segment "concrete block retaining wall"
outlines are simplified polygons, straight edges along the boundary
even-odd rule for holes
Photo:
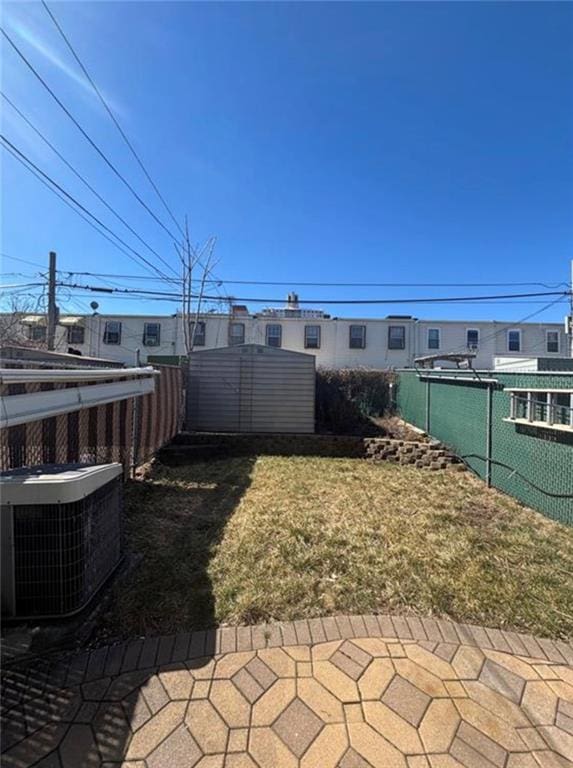
[[[177,435],[170,447],[160,454],[160,458],[168,464],[170,456],[179,462],[206,458],[210,455],[263,455],[339,457],[344,458],[362,458],[374,461],[388,461],[436,470],[449,468],[464,469],[465,467],[455,455],[445,449],[443,445],[435,441],[408,441],[390,438],[367,438],[359,436],[342,436],[318,434],[290,434],[182,433]]]
[[[409,464],[421,468],[428,468],[432,470],[454,468],[459,471],[465,469],[465,465],[453,454],[445,449],[440,443],[432,442],[422,442],[380,438],[365,439],[366,457],[375,461],[389,461],[401,464]]]

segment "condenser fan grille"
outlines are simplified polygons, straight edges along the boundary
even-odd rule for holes
[[[121,508],[122,490],[121,479],[117,478],[95,490],[85,498],[71,503],[22,505],[14,506],[13,514],[14,574],[16,615],[23,616],[67,615],[78,611],[90,600],[119,562],[121,554]]]

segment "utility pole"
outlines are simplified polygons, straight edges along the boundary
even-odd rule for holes
[[[571,279],[569,287],[569,314],[566,320],[566,332],[568,333],[569,347],[569,354],[573,359],[573,258],[571,261]]]
[[[58,309],[56,305],[56,252],[49,252],[49,259],[48,294],[47,340],[47,349],[53,352],[55,344],[55,334],[57,319]]]

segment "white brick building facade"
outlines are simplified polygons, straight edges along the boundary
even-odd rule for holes
[[[201,316],[196,349],[220,347],[233,343],[266,343],[286,349],[315,355],[317,366],[337,368],[358,367],[384,369],[410,366],[416,357],[432,354],[473,351],[477,353],[475,367],[485,369],[493,367],[493,358],[505,355],[554,357],[569,356],[569,342],[562,323],[528,323],[514,324],[492,321],[447,321],[421,320],[406,316],[388,316],[380,319],[332,318],[318,312],[305,317],[286,316],[280,310],[275,315],[268,313],[252,314],[245,312],[233,315],[209,313]],[[62,316],[56,332],[56,350],[66,352],[70,347],[86,355],[111,359],[133,364],[139,355],[142,363],[150,356],[174,357],[186,354],[182,315],[95,315]],[[27,316],[20,320],[20,339],[42,341],[45,325],[44,316]]]

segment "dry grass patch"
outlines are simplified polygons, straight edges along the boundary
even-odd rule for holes
[[[395,612],[452,617],[457,620],[518,629],[553,637],[573,636],[573,531],[526,509],[467,474],[422,471],[406,466],[344,459],[263,457],[224,460],[171,469],[159,468],[148,482],[132,485],[128,495],[128,534],[131,545],[145,556],[135,574],[118,591],[110,626],[124,636],[148,631],[167,632],[208,626],[217,623],[245,623],[345,613]]]

